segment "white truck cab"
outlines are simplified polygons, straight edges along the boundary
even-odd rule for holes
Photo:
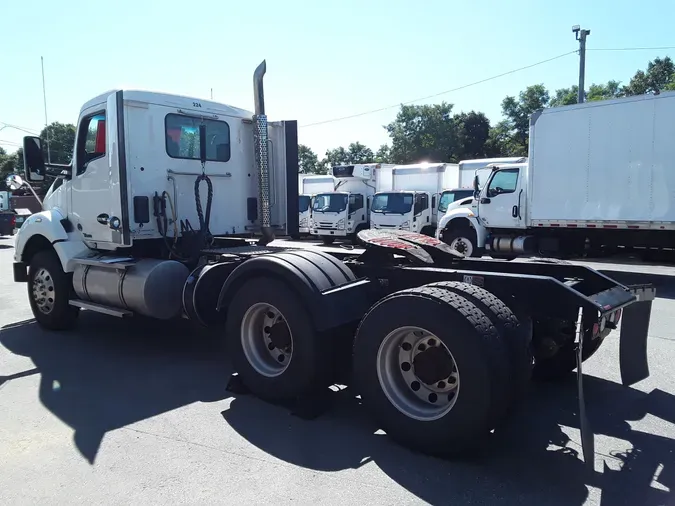
[[[378,191],[373,197],[370,216],[371,228],[376,229],[391,229],[408,230],[433,236],[436,225],[439,197],[442,189],[446,171],[451,164],[441,163],[419,163],[421,164],[398,165],[392,169],[392,189],[388,191]]]
[[[337,238],[346,238],[356,244],[356,235],[359,231],[369,228],[369,213],[370,199],[376,190],[377,180],[377,171],[382,168],[380,164],[357,164],[331,167],[332,174],[335,179],[335,190],[316,194],[312,201],[312,216],[310,226],[310,234],[319,238],[326,244],[331,244]]]
[[[300,174],[299,179],[299,235],[306,235],[310,234],[311,203],[314,196],[319,193],[333,191],[335,187],[335,179],[330,175],[318,175]]]

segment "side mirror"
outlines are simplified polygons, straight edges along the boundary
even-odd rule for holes
[[[18,190],[20,188],[24,185],[23,179],[19,175],[13,174],[7,177],[5,183],[8,188],[12,191]]]
[[[24,171],[27,180],[33,182],[39,182],[44,181],[46,173],[41,137],[30,136],[26,136],[23,140]]]

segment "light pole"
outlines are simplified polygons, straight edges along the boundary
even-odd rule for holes
[[[579,76],[578,103],[584,103],[585,87],[585,64],[586,42],[586,37],[591,34],[591,30],[581,29],[579,25],[573,25],[572,30],[575,34],[576,40],[579,41],[579,53],[580,57]]]

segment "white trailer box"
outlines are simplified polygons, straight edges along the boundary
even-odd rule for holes
[[[559,226],[571,222],[578,225],[590,222],[628,222],[648,228],[673,228],[675,221],[675,92],[656,95],[647,95],[547,109],[531,117],[529,162],[530,180],[528,215],[531,226],[554,224]]]

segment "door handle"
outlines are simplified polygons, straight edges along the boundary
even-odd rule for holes
[[[481,198],[480,203],[483,204],[489,204],[491,201],[491,199],[489,198]]]
[[[514,205],[512,209],[512,217],[517,218],[518,216],[518,206],[516,205]]]

